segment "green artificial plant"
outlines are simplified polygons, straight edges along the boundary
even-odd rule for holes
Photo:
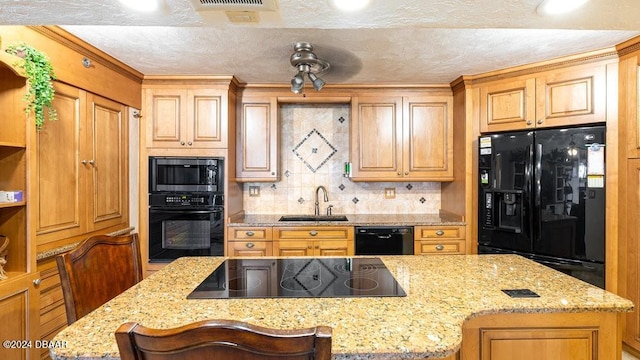
[[[6,52],[17,56],[23,59],[17,62],[17,66],[24,70],[28,80],[28,91],[23,98],[27,105],[24,111],[28,114],[32,111],[34,112],[36,129],[40,130],[44,123],[46,112],[50,121],[57,120],[57,114],[52,105],[55,93],[52,81],[56,79],[54,71],[49,58],[46,54],[24,43],[7,46]]]

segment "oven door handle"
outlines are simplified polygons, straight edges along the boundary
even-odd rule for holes
[[[184,214],[202,214],[221,213],[224,211],[220,209],[208,210],[190,210],[182,209],[178,210],[178,209],[174,210],[164,209],[150,209],[150,212],[155,213],[168,213],[175,214],[179,213]]]

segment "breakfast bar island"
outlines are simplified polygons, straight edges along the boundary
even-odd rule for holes
[[[114,333],[122,323],[134,321],[151,328],[170,328],[205,319],[223,319],[243,321],[257,325],[279,329],[303,328],[324,325],[332,327],[332,359],[494,359],[586,359],[615,360],[621,357],[621,313],[632,310],[633,304],[628,300],[516,255],[457,255],[453,256],[394,256],[335,258],[330,267],[316,258],[297,258],[305,264],[293,273],[302,280],[318,281],[318,287],[302,286],[304,297],[278,290],[291,276],[276,257],[235,259],[232,271],[226,257],[180,258],[62,331],[54,339],[55,344],[65,344],[51,349],[52,359],[119,359]],[[334,283],[360,284],[358,291],[328,290],[320,281]],[[381,262],[392,276],[387,279],[373,270]],[[193,296],[194,289],[204,287],[212,296]],[[347,283],[340,274],[345,268],[352,273]],[[214,274],[215,269],[226,269],[227,279]],[[384,291],[377,295],[368,294],[368,287]],[[270,296],[253,288],[271,289]],[[516,290],[511,293],[521,297],[512,297],[502,290]],[[232,297],[230,291],[244,296]]]

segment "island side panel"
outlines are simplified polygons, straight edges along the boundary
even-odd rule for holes
[[[619,360],[621,356],[621,321],[620,313],[606,312],[591,312],[587,313],[511,314],[496,314],[476,317],[466,322],[463,327],[463,338],[460,360],[510,360],[516,358],[520,360],[552,360],[561,359],[584,360]]]

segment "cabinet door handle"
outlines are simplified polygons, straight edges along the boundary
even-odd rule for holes
[[[38,278],[34,280],[33,279],[33,283],[36,287],[40,285],[41,284],[41,280],[42,279]]]
[[[409,175],[409,172],[405,172],[404,175]]]
[[[256,234],[252,231],[248,231],[245,233],[247,236],[251,236],[250,237],[255,235]]]
[[[246,247],[248,248],[252,248],[256,245],[254,243],[250,242],[246,244]]]
[[[436,245],[435,249],[438,251],[440,251],[444,250],[444,246],[441,244],[437,244],[439,245]]]
[[[539,119],[538,121],[537,119],[537,124],[543,124],[543,119]]]
[[[308,245],[308,249],[312,249],[312,245]]]
[[[319,249],[319,245],[316,245],[315,248],[318,249]]]
[[[189,140],[188,145],[191,146],[192,144],[191,140],[190,142]]]
[[[401,176],[401,172],[398,172],[397,175],[400,176]]]
[[[81,163],[85,165],[89,164],[91,165],[95,165],[95,160],[91,159],[93,160],[82,160]]]
[[[444,231],[440,230],[437,230],[435,234],[438,236],[442,236],[444,235]]]
[[[308,233],[312,236],[315,236],[319,233],[315,230],[312,230]]]
[[[184,143],[186,142],[182,141],[181,140],[180,145],[184,145],[183,146],[186,144]]]
[[[528,125],[532,125],[532,121],[529,120],[525,123]]]

